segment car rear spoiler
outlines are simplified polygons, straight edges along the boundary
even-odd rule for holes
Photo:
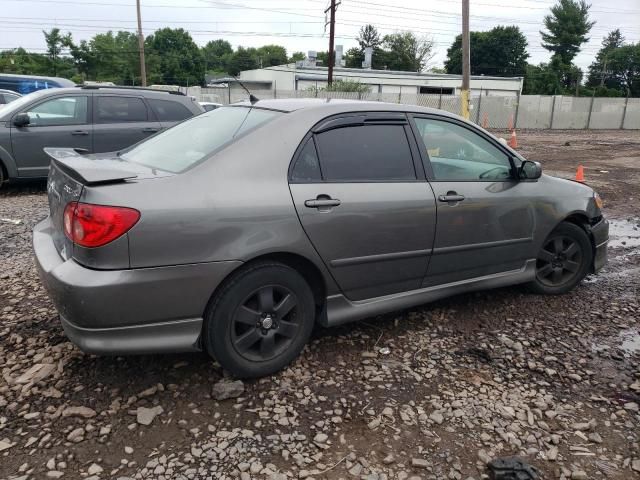
[[[86,185],[93,185],[118,182],[128,179],[136,178],[138,175],[134,172],[125,168],[120,169],[117,167],[124,162],[116,160],[111,160],[105,159],[95,160],[85,157],[72,148],[55,148],[49,147],[44,149],[44,152],[67,174]]]

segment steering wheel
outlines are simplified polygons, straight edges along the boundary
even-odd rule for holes
[[[480,179],[484,179],[489,178],[491,173],[497,171],[499,171],[504,174],[508,172],[504,172],[504,167],[498,166],[500,167],[495,167],[480,174],[479,177]]]

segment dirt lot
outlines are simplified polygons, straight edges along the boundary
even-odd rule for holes
[[[24,185],[3,190],[0,199],[0,479],[9,478],[149,478],[164,479],[249,478],[482,479],[488,459],[517,454],[539,470],[541,478],[590,479],[640,479],[640,134],[636,132],[519,132],[520,149],[528,158],[541,161],[546,172],[569,177],[583,163],[587,179],[604,197],[607,216],[613,219],[610,263],[600,275],[589,277],[577,290],[563,297],[541,297],[513,288],[463,295],[411,310],[331,330],[318,330],[300,359],[283,373],[242,385],[223,383],[227,393],[241,396],[217,401],[220,391],[211,387],[224,377],[219,367],[204,354],[103,358],[83,354],[66,340],[53,308],[37,277],[30,250],[30,228],[47,213],[43,185]]]

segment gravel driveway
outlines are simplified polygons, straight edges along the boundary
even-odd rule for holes
[[[607,214],[613,218],[610,263],[600,275],[588,278],[576,291],[561,297],[536,296],[519,287],[462,295],[418,308],[330,330],[318,329],[311,343],[296,362],[278,375],[247,383],[233,382],[204,354],[126,357],[97,357],[83,354],[68,342],[35,272],[30,245],[32,226],[47,213],[43,184],[13,186],[0,193],[0,479],[115,479],[119,478],[194,479],[224,478],[482,479],[488,462],[497,457],[518,455],[539,471],[540,478],[591,479],[640,479],[640,141],[637,132],[524,132],[517,139],[528,158],[542,160],[545,169],[568,177],[580,162],[585,165],[587,177],[603,195]]]

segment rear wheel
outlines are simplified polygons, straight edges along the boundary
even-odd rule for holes
[[[536,267],[536,278],[531,285],[535,292],[549,294],[562,294],[570,291],[586,276],[593,259],[593,254],[590,239],[584,229],[574,224],[563,222],[547,238],[537,256]]]
[[[310,337],[315,317],[315,305],[312,291],[302,276],[292,268],[280,263],[266,262],[253,265],[240,271],[229,280],[216,295],[206,318],[205,339],[208,352],[227,370],[236,377],[247,378],[268,375],[282,369],[297,357]]]

